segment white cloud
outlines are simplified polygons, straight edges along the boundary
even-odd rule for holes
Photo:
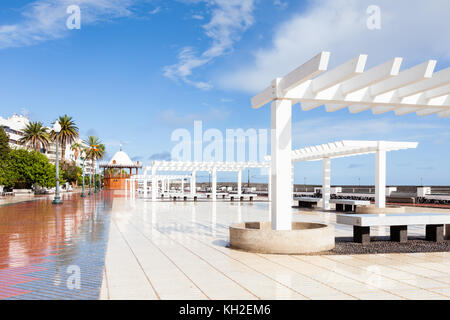
[[[193,17],[191,18],[198,20],[202,20],[205,18],[201,15],[195,14],[191,16]]]
[[[164,75],[169,78],[182,81],[201,89],[209,89],[212,87],[210,83],[202,81],[192,80],[192,76],[193,70],[205,65],[216,58],[228,53],[233,49],[233,45],[240,37],[241,33],[253,24],[253,4],[254,0],[204,0],[208,5],[212,7],[211,20],[203,26],[204,31],[206,36],[212,40],[212,42],[208,49],[199,54],[191,47],[186,47],[182,49],[178,56],[178,63],[168,66],[164,68]]]
[[[149,12],[152,16],[153,15],[159,13],[161,10],[161,6],[160,8],[159,6],[155,8]]]
[[[212,107],[207,110],[201,113],[195,113],[183,114],[176,110],[172,109],[168,109],[162,112],[157,116],[156,120],[158,125],[179,126],[192,125],[194,121],[201,121],[205,122],[223,120],[229,117],[230,111],[225,108]]]
[[[280,0],[274,0],[274,5],[282,9],[283,9],[287,8],[288,4],[287,2]]]
[[[33,45],[46,41],[64,37],[71,31],[66,28],[66,21],[69,16],[66,11],[68,6],[73,5],[78,5],[81,9],[81,24],[82,26],[100,22],[104,22],[114,18],[127,16],[131,15],[131,7],[135,0],[37,0],[24,7],[22,14],[22,20],[18,23],[6,25],[0,25],[0,49]]]
[[[447,15],[450,10],[450,1],[446,0],[425,1],[421,0],[319,0],[311,1],[308,9],[304,12],[295,14],[276,28],[271,43],[253,52],[251,61],[234,70],[227,70],[226,74],[218,80],[222,87],[254,93],[264,88],[276,77],[280,77],[322,51],[331,51],[330,67],[342,63],[361,53],[369,54],[368,66],[372,66],[398,56],[405,56],[405,65],[411,65],[431,58],[450,59],[450,43],[447,38],[450,31],[450,20]],[[368,5],[377,4],[381,10],[381,30],[369,30],[366,23],[368,16],[366,12]]]

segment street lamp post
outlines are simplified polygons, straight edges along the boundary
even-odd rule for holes
[[[98,192],[97,188],[98,180],[97,175],[98,174],[94,173],[94,193],[97,193]]]
[[[84,150],[82,153],[82,158],[83,162],[82,167],[82,192],[81,196],[82,198],[86,197],[85,190],[85,168],[86,154]]]
[[[102,178],[99,172],[98,176],[99,182],[99,192],[103,191],[102,190]],[[100,172],[100,169],[99,170]]]
[[[89,191],[88,195],[92,195],[92,188],[91,190],[92,182],[92,168],[91,166],[90,172],[89,176],[90,175],[89,187]]]
[[[56,134],[56,140],[55,138],[56,146],[56,157],[55,161],[56,169],[56,182],[55,195],[54,199],[52,203],[55,204],[62,204],[62,200],[60,196],[59,175],[59,147],[58,140],[59,134],[61,130],[61,126],[59,122],[57,120],[54,124],[53,129]]]

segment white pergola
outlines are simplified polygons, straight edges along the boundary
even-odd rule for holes
[[[159,175],[151,176],[145,174],[143,175],[135,175],[130,177],[130,179],[126,179],[125,188],[125,192],[127,192],[129,187],[131,197],[135,197],[135,189],[136,182],[144,184],[143,193],[146,198],[147,194],[148,181],[156,181],[155,184],[152,184],[152,190],[155,189],[156,194],[159,187],[159,183],[161,182],[161,186],[162,192],[170,191],[170,182],[180,182],[182,191],[184,190],[184,182],[192,176],[188,175]],[[156,186],[156,188],[153,187]]]
[[[272,228],[278,230],[290,230],[292,219],[290,207],[290,187],[288,182],[292,180],[291,174],[292,128],[292,105],[300,102],[302,110],[309,111],[324,104],[327,113],[347,108],[352,114],[371,109],[374,114],[380,114],[391,111],[398,115],[403,115],[415,112],[419,116],[437,114],[441,117],[450,117],[450,67],[435,73],[436,60],[430,60],[406,70],[400,71],[402,58],[395,58],[378,66],[365,71],[367,55],[360,55],[345,63],[327,72],[330,56],[330,52],[322,52],[284,77],[274,79],[270,86],[251,99],[252,107],[259,108],[271,101],[271,113],[272,199]]]
[[[369,154],[375,154],[375,206],[378,208],[385,208],[386,202],[386,152],[418,148],[418,142],[377,141],[349,140],[342,140],[344,141],[335,142],[319,145],[298,149],[292,151],[292,162],[313,161],[322,161],[322,205],[325,210],[330,210],[331,182],[331,159],[336,158],[348,157]]]
[[[195,187],[196,185],[196,173],[199,171],[206,171],[211,173],[212,181],[211,190],[212,188],[212,200],[216,202],[217,178],[217,172],[237,172],[238,176],[238,194],[241,194],[242,184],[242,170],[249,168],[266,168],[270,170],[270,163],[266,162],[192,162],[170,161],[153,161],[151,165],[146,167],[144,171],[144,176],[150,177],[153,186],[157,184],[156,176],[158,172],[162,171],[169,172],[191,172],[190,179],[190,190],[192,195],[196,193]],[[152,199],[156,199],[156,189],[152,187]],[[269,187],[270,185],[270,173],[269,175]],[[269,188],[269,199],[270,197],[270,186]]]

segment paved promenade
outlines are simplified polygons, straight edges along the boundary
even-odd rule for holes
[[[109,228],[110,206],[110,199],[101,195],[93,196],[83,200],[76,194],[63,194],[64,205],[58,206],[51,205],[51,200],[42,199],[8,205],[0,207],[0,299],[98,299],[102,282],[102,275]]]
[[[450,253],[381,254],[373,255],[326,255],[300,256],[255,254],[228,249],[228,227],[230,223],[241,221],[267,220],[270,216],[268,203],[192,202],[153,202],[141,199],[127,199],[123,195],[104,192],[82,200],[78,195],[64,195],[64,205],[55,207],[47,199],[0,206],[0,299],[305,299],[450,299]],[[293,208],[294,220],[315,222],[335,223],[335,214],[300,210]],[[351,227],[336,225],[336,237],[347,237],[352,235]],[[409,235],[424,236],[424,227],[411,227]],[[387,228],[375,228],[372,233],[381,236],[389,234]],[[416,212],[424,209],[410,208]]]
[[[450,253],[355,255],[289,256],[246,253],[227,248],[228,238],[228,226],[231,222],[269,219],[268,203],[243,204],[224,202],[203,202],[195,203],[151,202],[140,199],[135,200],[117,199],[113,202],[110,232],[101,299],[450,299]],[[299,214],[297,209],[293,209],[295,220],[334,223],[336,214],[311,212]],[[351,228],[344,226],[336,226],[336,236],[351,236]],[[410,228],[410,235],[421,235],[425,232],[422,227]],[[388,235],[387,228],[378,228],[373,235]]]

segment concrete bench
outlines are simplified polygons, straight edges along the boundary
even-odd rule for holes
[[[306,197],[296,197],[295,196],[294,201],[298,201],[298,206],[301,207],[312,208],[316,206],[317,206],[318,202],[319,202],[323,199],[322,198]]]
[[[230,201],[234,201],[236,200],[241,201],[245,201],[245,200],[249,201],[253,201],[257,196],[257,194],[229,194],[228,197]]]
[[[216,198],[218,198],[225,199],[228,195],[228,193],[216,193]],[[208,199],[210,199],[212,195],[212,193],[206,193],[207,200]]]
[[[370,226],[390,226],[390,233],[391,241],[403,242],[407,242],[407,229],[408,225],[426,225],[426,241],[442,242],[444,239],[444,225],[450,224],[450,214],[426,213],[418,213],[416,214],[347,214],[337,215],[336,220],[338,224],[353,225],[353,235],[354,241],[364,244],[368,244],[370,241]]]
[[[179,199],[185,201],[191,200],[196,201],[201,198],[206,198],[206,196],[197,194],[191,195],[193,194],[181,193],[161,193],[160,196],[161,200],[165,198],[173,200],[175,202]]]
[[[330,199],[330,203],[332,203],[336,204],[336,211],[344,211],[342,212],[349,211],[356,212],[356,207],[359,206],[368,206],[370,205],[370,201],[365,200],[361,200],[341,199]]]

